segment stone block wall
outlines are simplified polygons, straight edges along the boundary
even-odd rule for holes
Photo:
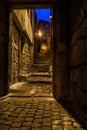
[[[34,51],[34,46],[32,44],[29,49],[29,57],[28,66],[28,70],[30,74],[33,70],[33,65],[34,53],[33,55]]]
[[[87,2],[86,0],[80,1],[82,0],[78,0],[78,5],[77,2],[74,0],[73,0],[72,7],[73,10],[74,8],[76,9],[74,13],[72,9],[71,11],[72,11],[71,20],[72,18],[71,25],[71,36],[72,34],[71,43],[71,56],[70,61],[71,59],[70,66],[71,70],[70,71],[70,85],[71,101],[72,103],[76,112],[80,115],[81,119],[86,121],[87,119]]]
[[[33,48],[31,45],[30,47],[28,43],[24,43],[24,47],[23,48],[21,53],[20,51],[20,75],[24,75],[28,74],[32,71],[33,57],[33,53],[32,52]]]
[[[33,48],[31,45],[30,47],[28,43],[24,43],[24,47],[23,48],[21,53],[20,51],[20,61],[19,74],[19,81],[26,81],[26,80],[31,73],[33,68],[32,63],[33,65],[33,53],[30,53],[33,51],[30,51],[34,49]],[[32,49],[31,50],[31,48],[32,48]]]
[[[18,77],[19,73],[18,75],[19,70],[18,72],[19,68],[18,69],[19,65],[19,56],[18,58],[19,54],[19,48],[20,34],[12,19],[12,12],[10,16],[10,20],[9,35],[10,39],[9,46],[9,56],[8,54],[9,58],[9,76],[10,78],[8,82],[12,84],[13,83],[18,82]]]
[[[19,19],[20,17],[17,19],[17,17],[18,15],[16,16],[16,14],[17,14],[23,13],[28,11],[22,10],[22,11],[21,13],[18,9],[14,16],[14,11],[10,13],[10,20],[9,35],[10,39],[9,46],[9,66],[10,66],[9,68],[10,84],[20,81],[24,80],[27,74],[28,76],[29,74],[32,70],[33,58],[33,43],[31,43],[31,42],[28,36],[27,37],[25,30],[23,33],[21,30],[23,25],[20,21]],[[31,30],[32,33],[31,27],[30,29],[29,26],[28,27],[28,31]],[[27,18],[26,21],[28,20],[28,17],[26,17]],[[22,18],[25,18],[25,16],[24,14],[24,17]],[[20,22],[20,26],[19,25]],[[28,25],[28,23],[26,24]]]
[[[18,56],[18,47],[14,44],[12,44],[12,73],[11,78],[13,83],[16,82],[18,82],[18,59],[19,61]]]

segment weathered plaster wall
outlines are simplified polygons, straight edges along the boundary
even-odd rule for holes
[[[16,13],[17,18],[19,21],[23,29],[24,32],[25,30],[25,34],[26,32],[29,38],[31,43],[33,43],[33,35],[31,23],[31,19],[30,10],[24,9],[20,10],[14,10],[15,15]]]

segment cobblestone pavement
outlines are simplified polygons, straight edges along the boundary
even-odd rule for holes
[[[86,130],[82,128],[82,127],[63,106],[54,99],[51,92],[51,87],[53,86],[49,85],[36,84],[32,85],[24,82],[23,83],[19,83],[11,86],[9,93],[7,97],[0,100],[0,130]]]

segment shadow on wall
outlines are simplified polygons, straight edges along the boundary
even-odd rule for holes
[[[85,128],[83,129],[86,130],[86,127],[84,121],[81,120],[79,116],[80,115],[77,115],[74,109],[73,108],[73,107],[69,101],[61,100],[59,102],[68,112],[78,123],[83,127],[81,128]]]

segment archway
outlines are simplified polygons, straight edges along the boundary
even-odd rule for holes
[[[28,51],[30,52],[30,50],[28,50],[28,51],[26,50],[27,48],[25,48],[25,43],[27,43],[29,49],[31,46],[33,46],[32,42],[30,41],[30,44],[29,41],[26,40],[27,37],[25,36],[25,32],[23,32],[24,30],[20,29],[21,27],[19,27],[20,26],[16,18],[16,17],[14,13],[16,13],[17,12],[17,14],[20,14],[19,17],[22,16],[22,21],[25,21],[25,23],[22,24],[25,25],[26,22],[26,20],[23,20],[23,12],[22,12],[24,10],[26,15],[26,11],[25,10],[27,10],[28,11],[28,9],[31,11],[33,10],[33,7],[32,7],[32,10],[29,8],[26,9],[26,8],[23,8],[21,9],[21,6],[20,9],[15,9],[15,8],[12,9],[11,7],[10,17],[11,17],[11,15],[13,13],[12,19],[9,25],[11,26],[11,24],[15,24],[17,27],[19,31],[19,45],[17,45],[17,47],[18,49],[17,49],[19,52],[18,51],[19,59],[20,59],[20,62],[18,66],[19,66],[19,75],[18,75],[19,76],[19,82],[22,81],[21,79],[25,79],[26,78],[25,75],[28,75],[24,72],[25,71],[25,63],[27,63],[25,61],[26,56],[25,56],[26,51],[27,51],[28,54]],[[13,39],[12,41],[14,41],[14,37],[16,40],[17,38],[15,38],[17,34],[13,36],[13,38],[12,38],[12,36],[11,36],[13,32],[11,31],[12,30],[12,27],[10,27],[10,34],[11,34],[9,37],[10,38]],[[52,38],[52,32],[51,31],[52,31],[52,28],[51,31],[49,31],[50,34],[49,35],[48,34],[46,38],[51,35],[51,38]],[[50,61],[50,59],[49,59],[50,57],[46,57],[46,58],[49,58],[47,59],[48,61],[47,65],[49,64]],[[51,67],[50,67],[51,69],[50,69],[50,74],[52,75],[52,72],[51,72],[52,71],[52,64],[51,64]],[[50,54],[50,56],[52,56],[52,51],[50,53],[48,53],[48,56]],[[50,42],[51,41],[51,44],[52,44],[52,40],[49,39],[49,41],[46,42]],[[44,59],[45,55],[43,55],[44,57],[42,57],[42,54],[40,58],[43,58]],[[44,6],[44,9],[47,9],[48,7],[46,7],[43,5]],[[13,80],[13,83],[15,83],[15,80]],[[37,4],[36,7],[34,9],[37,9]],[[49,48],[46,48],[46,49],[50,49],[50,45]],[[49,7],[51,7],[52,8],[52,6],[49,5]],[[42,7],[40,7],[40,9],[42,9]],[[14,79],[15,79],[15,75],[14,75]],[[30,40],[31,40],[31,37],[30,37]],[[13,71],[15,72],[15,69]],[[23,31],[21,32],[21,30]],[[30,36],[32,35],[30,34]],[[12,42],[11,44],[13,44]],[[13,63],[11,63],[13,65]],[[24,73],[22,74],[22,72]],[[52,24],[52,23],[49,23]],[[35,45],[36,45],[36,42]],[[20,11],[18,12],[18,11]],[[31,21],[31,22],[33,22]],[[32,26],[33,27],[33,25]],[[31,59],[31,58],[29,57]],[[53,59],[51,58],[51,59]],[[45,61],[43,60],[43,61]],[[39,8],[39,7],[38,7]],[[12,11],[13,10],[13,11]],[[20,12],[20,13],[19,12]],[[21,12],[22,12],[22,13]],[[32,15],[33,15],[33,14]],[[30,16],[29,16],[30,17]],[[47,23],[46,23],[47,24]],[[27,25],[26,25],[27,26]],[[47,28],[46,28],[47,29]],[[31,30],[30,30],[31,31]],[[48,31],[48,30],[47,30]],[[44,31],[43,31],[44,32]],[[44,36],[43,36],[44,37]],[[52,48],[52,47],[51,48]],[[12,48],[11,48],[12,49]],[[25,49],[24,49],[25,48]],[[49,51],[49,50],[48,50]],[[23,53],[24,53],[24,54]],[[52,62],[52,61],[51,61]],[[16,64],[16,63],[15,63]],[[47,68],[48,69],[48,68]],[[48,70],[49,71],[49,70]],[[12,81],[11,82],[12,82]]]
[[[22,0],[21,2],[13,0],[8,0],[7,3],[2,2],[1,5],[2,5],[6,8],[3,9],[3,11],[5,10],[8,17],[8,15],[12,9],[16,9],[33,8],[52,8],[53,10],[53,93],[55,98],[58,99],[62,97],[67,96],[68,91],[67,90],[67,84],[69,76],[69,75],[66,68],[67,68],[69,57],[67,51],[68,46],[67,41],[68,37],[67,37],[69,32],[67,33],[66,34],[67,30],[66,27],[68,24],[68,20],[67,18],[65,24],[64,21],[67,15],[68,9],[66,10],[67,5],[65,2],[64,7],[62,3],[63,2],[53,1],[55,0],[41,1],[37,0],[29,1],[25,0],[27,1]],[[5,93],[9,92],[7,91],[9,78],[6,77],[6,81],[5,79],[6,85],[4,87],[6,88]],[[5,23],[7,33],[8,35],[8,28],[9,28],[8,24]],[[6,65],[6,71],[4,75],[5,77],[7,74],[8,68]],[[62,9],[62,13],[66,14],[65,15],[64,17],[61,13],[61,9]],[[8,44],[9,42],[7,41],[7,48],[9,44]],[[9,36],[5,35],[7,38],[8,39]],[[6,52],[6,56],[7,54],[7,50],[6,50],[5,54]],[[63,90],[65,91],[63,94]],[[5,63],[7,64],[6,60]]]

